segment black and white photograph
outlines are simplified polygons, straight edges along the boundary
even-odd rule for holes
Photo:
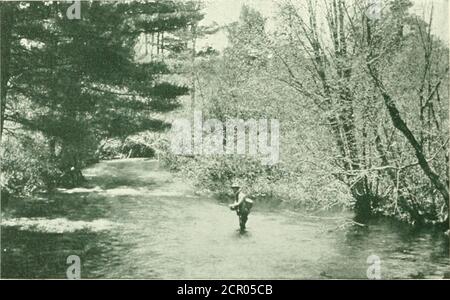
[[[0,279],[48,279],[240,280],[242,285],[225,286],[221,289],[182,284],[171,294],[208,296],[214,293],[271,295],[271,280],[450,280],[449,205],[449,0],[166,0],[78,1],[0,1],[0,76],[1,112],[0,143],[1,187]],[[264,281],[261,285],[244,285],[247,280]]]

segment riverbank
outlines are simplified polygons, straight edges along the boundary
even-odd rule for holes
[[[346,215],[324,215],[319,218],[309,217],[292,211],[255,209],[249,217],[247,234],[239,235],[236,215],[224,204],[218,203],[215,199],[198,195],[187,184],[181,184],[173,174],[163,169],[153,160],[133,159],[101,162],[85,170],[89,187],[61,190],[45,198],[24,201],[12,207],[6,223],[2,224],[2,278],[65,278],[67,266],[66,260],[69,255],[79,255],[81,262],[81,278],[186,278],[221,279],[290,278],[303,279],[350,278],[366,278],[367,259],[371,254],[380,257],[382,264],[382,278],[411,278],[417,275],[427,278],[442,278],[449,266],[448,239],[428,231],[410,231],[392,224],[382,222],[363,228],[359,226],[344,225],[341,221]]]

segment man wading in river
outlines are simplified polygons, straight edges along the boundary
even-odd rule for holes
[[[242,193],[240,184],[236,182],[234,182],[231,187],[232,187],[235,198],[235,199],[234,203],[230,205],[230,210],[235,210],[239,218],[239,221],[240,231],[243,232],[245,231],[246,221],[247,223],[248,216],[253,205],[253,201],[247,197],[244,193]]]

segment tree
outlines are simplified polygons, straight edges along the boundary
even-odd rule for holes
[[[429,25],[408,14],[409,1],[385,1],[382,18],[369,19],[366,13],[368,8],[365,4],[351,1],[336,0],[326,3],[308,1],[305,9],[301,10],[289,0],[282,7],[282,15],[286,23],[287,36],[281,36],[280,40],[290,47],[274,47],[275,53],[286,71],[286,76],[280,79],[312,101],[321,111],[321,115],[327,118],[338,152],[336,162],[342,170],[337,176],[349,185],[354,197],[357,220],[364,221],[373,213],[391,214],[413,223],[421,224],[426,221],[437,222],[442,218],[442,205],[448,202],[448,192],[441,177],[448,178],[448,172],[438,165],[437,161],[444,158],[443,152],[448,142],[444,138],[448,132],[444,127],[448,119],[448,108],[440,104],[446,88],[441,83],[448,75],[448,66],[444,47],[432,37]],[[418,100],[415,104],[410,103],[415,86],[419,86]],[[417,174],[415,167],[420,167],[429,182]],[[414,131],[407,121],[412,122],[416,119]],[[440,171],[432,170],[431,163]],[[393,101],[394,94],[400,101]],[[410,162],[414,157],[418,163]],[[417,102],[419,109],[413,109]],[[440,197],[433,191],[439,191]],[[426,158],[426,151],[431,158]]]
[[[2,13],[11,16],[7,21],[2,18],[2,38],[9,42],[1,45],[10,51],[2,55],[2,86],[8,86],[8,95],[2,87],[2,124],[5,119],[12,124],[20,124],[24,130],[43,133],[47,139],[50,153],[58,163],[63,175],[69,173],[68,184],[77,184],[82,179],[81,170],[90,160],[101,138],[122,137],[144,130],[161,130],[168,127],[166,123],[152,117],[152,113],[168,111],[178,106],[177,97],[188,92],[188,87],[174,85],[164,81],[164,76],[172,72],[163,62],[137,63],[134,49],[140,35],[148,31],[160,33],[185,27],[190,21],[189,17],[175,13],[180,10],[179,4],[169,1],[143,1],[127,3],[101,2],[94,1],[81,3],[82,16],[80,20],[70,20],[66,18],[67,3],[57,2],[1,3]],[[164,18],[169,13],[171,18]]]
[[[353,196],[356,200],[355,207],[358,222],[366,219],[370,214],[370,201],[374,199],[366,173],[362,170],[366,168],[363,161],[363,149],[358,139],[355,115],[357,89],[363,89],[364,81],[355,84],[355,79],[359,76],[356,63],[358,55],[352,45],[351,38],[348,33],[347,12],[344,0],[335,0],[319,5],[314,1],[307,1],[306,13],[300,12],[295,5],[287,1],[282,9],[290,31],[289,46],[296,50],[289,52],[276,51],[278,57],[287,71],[288,76],[284,81],[304,96],[311,98],[326,116],[333,137],[338,150],[338,157],[336,162],[344,171],[338,177],[350,186]],[[312,79],[307,79],[300,75],[305,68]],[[295,64],[306,64],[306,67],[301,67]],[[294,58],[288,57],[293,54]]]
[[[0,71],[1,69],[0,80],[0,143],[2,135],[4,125],[6,105],[7,85],[9,80],[10,74],[9,67],[10,63],[11,49],[11,29],[13,25],[14,21],[13,14],[13,5],[9,3],[0,3],[0,22],[1,44]]]
[[[390,32],[386,30],[386,24],[378,24],[367,19],[365,23],[367,32],[366,37],[366,41],[368,50],[367,61],[367,67],[374,84],[379,91],[384,101],[393,125],[407,140],[413,149],[418,164],[433,186],[442,196],[448,209],[449,205],[448,180],[448,169],[447,172],[447,185],[433,169],[430,163],[426,157],[424,146],[423,127],[425,127],[424,118],[424,113],[427,108],[431,117],[434,113],[433,108],[433,103],[439,100],[439,89],[443,81],[448,75],[449,68],[447,63],[444,69],[437,67],[434,60],[438,60],[437,64],[441,63],[442,57],[437,57],[437,51],[433,49],[436,43],[431,34],[431,25],[433,18],[433,12],[431,12],[429,23],[426,25],[416,19],[416,24],[423,52],[424,67],[420,71],[420,79],[417,95],[420,108],[420,138],[414,133],[402,116],[397,104],[390,92],[386,88],[379,71],[380,65],[378,58],[383,53],[388,53],[396,50],[391,41],[402,37],[405,24],[401,22],[397,22],[397,32]],[[375,44],[373,38],[373,32],[381,31],[384,33],[389,33],[388,37],[395,36],[386,42]],[[391,11],[393,15],[398,14],[404,15],[409,1],[398,3],[394,3]],[[434,115],[434,120],[438,131],[441,126]],[[440,145],[445,150],[448,138],[446,142]]]

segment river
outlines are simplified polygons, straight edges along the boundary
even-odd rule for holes
[[[1,278],[66,278],[67,258],[70,254],[79,256],[81,263],[81,278],[151,278],[174,279],[282,279],[367,278],[368,257],[375,254],[380,260],[380,273],[382,278],[440,278],[449,270],[448,239],[440,232],[413,230],[407,227],[383,221],[372,224],[366,228],[346,223],[347,213],[321,215],[317,217],[280,209],[266,209],[256,203],[254,211],[250,214],[246,234],[239,234],[237,217],[226,205],[208,197],[196,195],[190,185],[161,168],[156,160],[133,159],[100,162],[84,171],[90,187],[61,190],[53,194],[11,203],[2,218],[1,237]]]

